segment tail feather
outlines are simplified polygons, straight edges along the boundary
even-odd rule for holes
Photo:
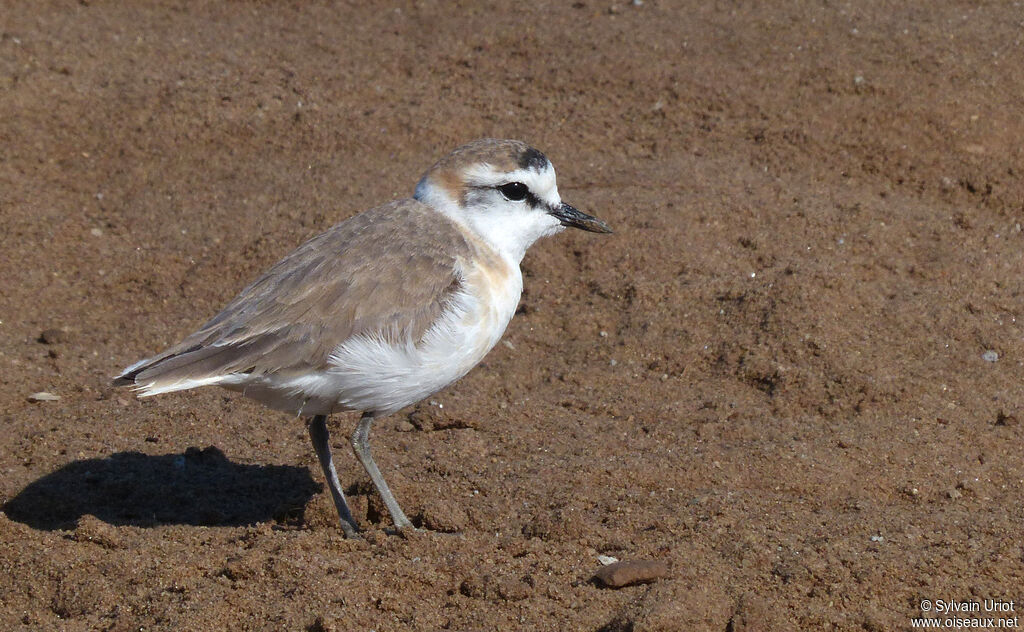
[[[215,382],[223,377],[223,373],[209,370],[215,367],[197,367],[203,360],[215,355],[219,348],[198,345],[182,350],[170,350],[156,356],[142,360],[128,367],[111,382],[115,386],[134,386],[142,397],[161,393],[187,389]]]
[[[147,396],[225,382],[235,381],[240,377],[256,372],[272,372],[282,366],[257,366],[260,360],[265,358],[281,345],[281,339],[274,336],[261,336],[240,342],[224,344],[196,345],[180,350],[173,350],[135,364],[125,369],[112,383],[118,386],[135,386],[140,396]],[[299,360],[290,354],[280,354],[278,358],[286,367]]]

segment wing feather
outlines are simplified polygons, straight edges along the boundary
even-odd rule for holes
[[[166,392],[214,382],[217,377],[243,373],[295,373],[326,369],[331,352],[354,335],[377,335],[388,341],[418,343],[461,286],[459,264],[472,258],[475,250],[456,224],[431,208],[411,199],[385,205],[350,218],[298,247],[235,297],[224,309],[180,343],[155,356],[126,368],[114,384],[137,384],[144,393]]]

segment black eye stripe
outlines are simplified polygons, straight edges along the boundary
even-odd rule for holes
[[[511,182],[503,185],[493,186],[470,186],[471,189],[483,191],[486,190],[496,190],[500,193],[507,199],[511,201],[524,201],[530,206],[534,208],[547,208],[547,204],[534,194],[525,184],[517,182]],[[524,191],[521,197],[515,197],[520,194],[517,186],[515,191],[506,192],[504,189],[511,185],[521,185]]]
[[[536,195],[529,191],[527,193],[526,200],[527,204],[534,208],[538,208],[545,205]]]

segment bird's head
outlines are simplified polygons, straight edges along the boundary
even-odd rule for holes
[[[555,171],[549,160],[539,151],[520,141],[513,140],[481,139],[459,147],[428,170],[416,187],[415,198],[466,225],[501,253],[520,262],[528,247],[541,237],[554,234],[569,226],[599,233],[613,232],[606,223],[563,202],[557,190]]]

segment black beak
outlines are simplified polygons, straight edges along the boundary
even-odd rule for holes
[[[595,217],[582,212],[570,205],[563,203],[556,208],[549,209],[549,213],[560,221],[563,226],[579,228],[586,231],[607,234],[612,233],[612,229],[603,221]]]

